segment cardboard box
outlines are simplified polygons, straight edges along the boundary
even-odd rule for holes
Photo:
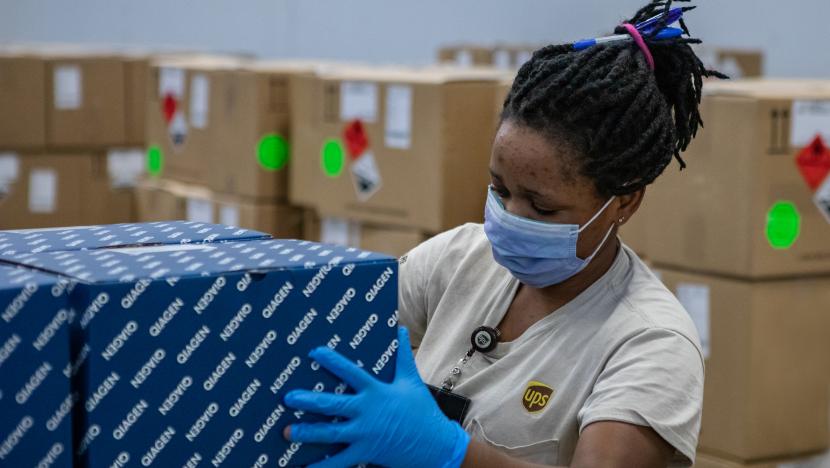
[[[321,218],[312,210],[305,210],[303,226],[303,239],[330,244],[353,247],[399,257],[405,254],[418,245],[430,238],[429,234],[416,230],[367,224],[335,217],[325,217]]]
[[[69,326],[71,311],[68,304],[67,282],[56,277],[27,269],[4,265],[0,265],[0,358],[0,415],[0,465],[9,467],[34,466],[72,467],[72,409],[79,398],[78,392],[70,392]]]
[[[144,221],[156,221],[180,219],[197,222],[213,223],[217,222],[221,224],[259,230],[281,238],[299,238],[302,234],[303,213],[300,209],[285,204],[258,202],[246,198],[217,194],[206,188],[167,180],[152,179],[141,182],[138,190],[139,220]]]
[[[25,154],[13,153],[0,153],[0,229],[18,229],[86,224],[102,224],[133,221],[135,216],[133,187],[144,169],[142,152],[135,150],[111,151],[106,155],[102,153],[74,153],[70,154],[34,153]]]
[[[315,346],[327,345],[364,364],[370,373],[385,381],[391,381],[396,348],[397,262],[390,257],[299,241],[268,240],[234,243],[105,249],[2,257],[6,262],[23,262],[44,270],[69,275],[66,265],[69,260],[78,281],[70,299],[79,312],[78,327],[89,353],[79,373],[83,380],[84,413],[79,456],[84,466],[96,467],[139,460],[145,465],[169,466],[210,459],[214,465],[245,466],[270,460],[284,466],[305,465],[336,449],[312,444],[290,444],[282,438],[282,428],[298,419],[314,421],[322,419],[293,413],[281,404],[285,392],[298,387],[341,392],[347,387],[306,357]]]
[[[440,63],[450,64],[463,67],[480,66],[492,66],[494,62],[494,51],[492,47],[466,44],[462,44],[440,48],[438,54],[438,59]]]
[[[322,72],[316,76],[294,77],[292,83],[292,127],[293,159],[290,168],[290,198],[292,203],[332,215],[373,224],[405,227],[430,232],[438,232],[469,221],[482,221],[488,175],[489,154],[494,133],[494,102],[498,83],[505,75],[497,71],[446,69],[341,68]]]
[[[224,106],[212,113],[215,150],[208,154],[212,159],[211,166],[218,169],[209,172],[207,181],[210,188],[217,193],[253,198],[258,201],[283,202],[287,200],[288,165],[290,161],[290,76],[297,74],[310,74],[313,66],[310,62],[262,61],[247,65],[243,68],[227,72],[224,89],[212,88],[211,92],[222,93]]]
[[[830,342],[827,338],[830,327],[830,278],[820,278],[758,282],[749,282],[659,269],[662,279],[684,305],[698,327],[705,356],[706,373],[702,427],[698,446],[706,452],[724,454],[737,460],[749,461],[794,456],[826,449],[828,444],[828,383],[830,379]]]
[[[71,381],[75,379],[89,349],[76,342],[71,345],[71,336],[77,337],[78,331],[73,328],[75,312],[69,299],[77,281],[17,266],[0,264],[0,369],[5,377],[0,380],[0,426],[0,460],[4,466],[72,466],[73,436],[73,414],[80,414],[77,405],[86,398],[83,386]],[[42,252],[60,252],[125,245],[140,245],[218,242],[268,238],[266,234],[221,226],[178,222],[148,225],[129,224],[15,231],[0,231],[0,250],[3,255],[24,255]]]
[[[182,244],[253,240],[270,238],[268,234],[234,227],[184,221],[170,221],[151,223],[131,223],[104,225],[80,226],[53,228],[0,231],[0,254],[5,255],[59,251],[87,250],[119,246]]]
[[[748,80],[743,82],[708,84],[702,107],[702,115],[706,125],[684,155],[689,169],[680,172],[674,164],[668,168],[648,194],[652,216],[648,217],[649,231],[661,233],[649,240],[649,255],[657,265],[756,279],[830,273],[830,183],[825,173],[830,164],[830,156],[821,150],[814,157],[812,141],[818,134],[830,142],[830,105],[830,81],[784,80]],[[797,162],[801,151],[806,151],[805,167],[800,168]],[[824,176],[826,190],[815,187]]]
[[[148,152],[148,164],[151,175],[192,183],[205,184],[211,171],[226,169],[212,167],[213,161],[210,156],[221,149],[216,146],[220,140],[213,127],[217,111],[236,99],[235,95],[223,93],[228,79],[228,72],[239,68],[242,62],[236,58],[205,56],[175,56],[156,59],[151,64],[147,90],[146,125]]]
[[[46,61],[46,138],[48,147],[59,150],[74,149],[98,149],[115,146],[143,145],[145,133],[143,128],[149,58],[145,55],[123,53],[119,51],[71,46],[39,47],[32,50]]]
[[[710,69],[714,69],[726,74],[732,79],[740,79],[761,77],[763,74],[764,55],[762,50],[746,49],[738,49],[714,47],[705,45],[694,46],[695,51],[706,67]]]
[[[17,149],[42,148],[46,143],[45,116],[46,69],[43,61],[31,55],[2,49],[0,53],[0,109],[4,109],[0,116],[0,150]]]

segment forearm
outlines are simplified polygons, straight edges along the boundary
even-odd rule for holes
[[[464,460],[462,464],[462,468],[539,468],[547,466],[528,462],[510,457],[497,449],[485,443],[472,438],[468,447]]]

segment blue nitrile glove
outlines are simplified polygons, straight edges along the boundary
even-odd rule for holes
[[[419,376],[411,350],[408,331],[400,326],[398,333],[399,342],[395,378],[392,383],[381,382],[340,354],[326,347],[315,348],[309,356],[353,388],[356,394],[320,393],[302,390],[291,391],[284,397],[287,405],[304,411],[343,418],[343,422],[294,424],[289,428],[291,441],[315,443],[340,443],[348,446],[339,453],[310,467],[315,468],[349,467],[362,463],[369,463],[391,467],[435,467],[458,468],[464,458],[470,439],[461,426],[444,415]]]

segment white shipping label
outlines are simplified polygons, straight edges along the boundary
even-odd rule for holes
[[[183,69],[175,68],[165,67],[160,69],[159,74],[159,96],[163,97],[167,95],[171,95],[176,98],[179,99],[183,98],[185,90],[185,73]]]
[[[82,98],[82,73],[80,67],[76,65],[61,65],[54,69],[53,77],[54,105],[56,109],[63,110],[69,110],[81,108]]]
[[[828,223],[830,223],[830,174],[828,174],[815,193],[813,199],[815,204]]]
[[[689,314],[698,331],[704,358],[710,357],[710,288],[704,284],[684,283],[679,283],[676,287],[676,294],[677,298]]]
[[[345,81],[341,84],[340,91],[340,112],[342,121],[350,121],[358,118],[364,122],[372,123],[377,120],[378,94],[378,86],[376,83],[366,82]]]
[[[52,213],[56,210],[57,187],[57,173],[51,169],[33,169],[30,174],[29,181],[29,211],[33,213]]]
[[[791,146],[796,147],[803,147],[809,145],[817,135],[821,135],[825,142],[830,141],[830,100],[816,100],[808,101],[802,100],[793,102],[791,114]]]
[[[107,169],[111,185],[116,188],[131,187],[135,187],[144,171],[145,165],[144,150],[132,148],[134,149],[113,149],[108,152],[107,157]]]
[[[513,67],[512,56],[511,51],[504,49],[499,49],[494,52],[493,59],[494,66],[500,69],[509,69]]]
[[[360,243],[360,224],[355,221],[350,221],[342,218],[330,217],[324,217],[321,221],[320,243],[332,244],[350,247],[359,247]]]
[[[0,153],[0,194],[9,192],[12,184],[16,181],[19,176],[19,158],[17,154],[13,153]]]
[[[186,220],[194,222],[213,223],[213,204],[208,200],[189,198],[186,201]]]
[[[227,204],[223,204],[220,208],[219,218],[219,223],[224,225],[238,227],[240,223],[240,217],[239,208],[235,205]]]
[[[387,147],[399,149],[409,149],[411,145],[412,121],[412,90],[411,86],[403,85],[391,85],[387,87],[386,98],[385,121],[385,143]]]
[[[351,165],[352,177],[358,200],[364,202],[380,189],[382,181],[380,174],[373,152],[367,151]]]
[[[463,49],[456,52],[456,65],[463,67],[472,67],[474,63],[473,56],[470,50]]]
[[[209,110],[209,78],[205,75],[200,73],[194,75],[191,80],[190,107],[190,123],[195,128],[203,129],[207,126]]]
[[[530,51],[521,51],[517,53],[516,58],[515,67],[518,68],[522,66],[523,65],[532,58],[532,52]]]

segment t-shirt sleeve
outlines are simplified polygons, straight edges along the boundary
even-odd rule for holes
[[[418,348],[427,328],[429,313],[428,287],[438,264],[442,253],[453,236],[455,229],[438,235],[422,243],[403,256],[399,260],[399,323],[408,328],[412,346]]]
[[[618,421],[650,427],[666,441],[676,449],[672,466],[690,466],[693,462],[699,433],[702,408],[704,369],[703,360],[697,346],[682,334],[668,329],[652,328],[641,332],[625,341],[613,354],[599,376],[590,395],[579,413],[580,432],[590,424],[600,421]]]

